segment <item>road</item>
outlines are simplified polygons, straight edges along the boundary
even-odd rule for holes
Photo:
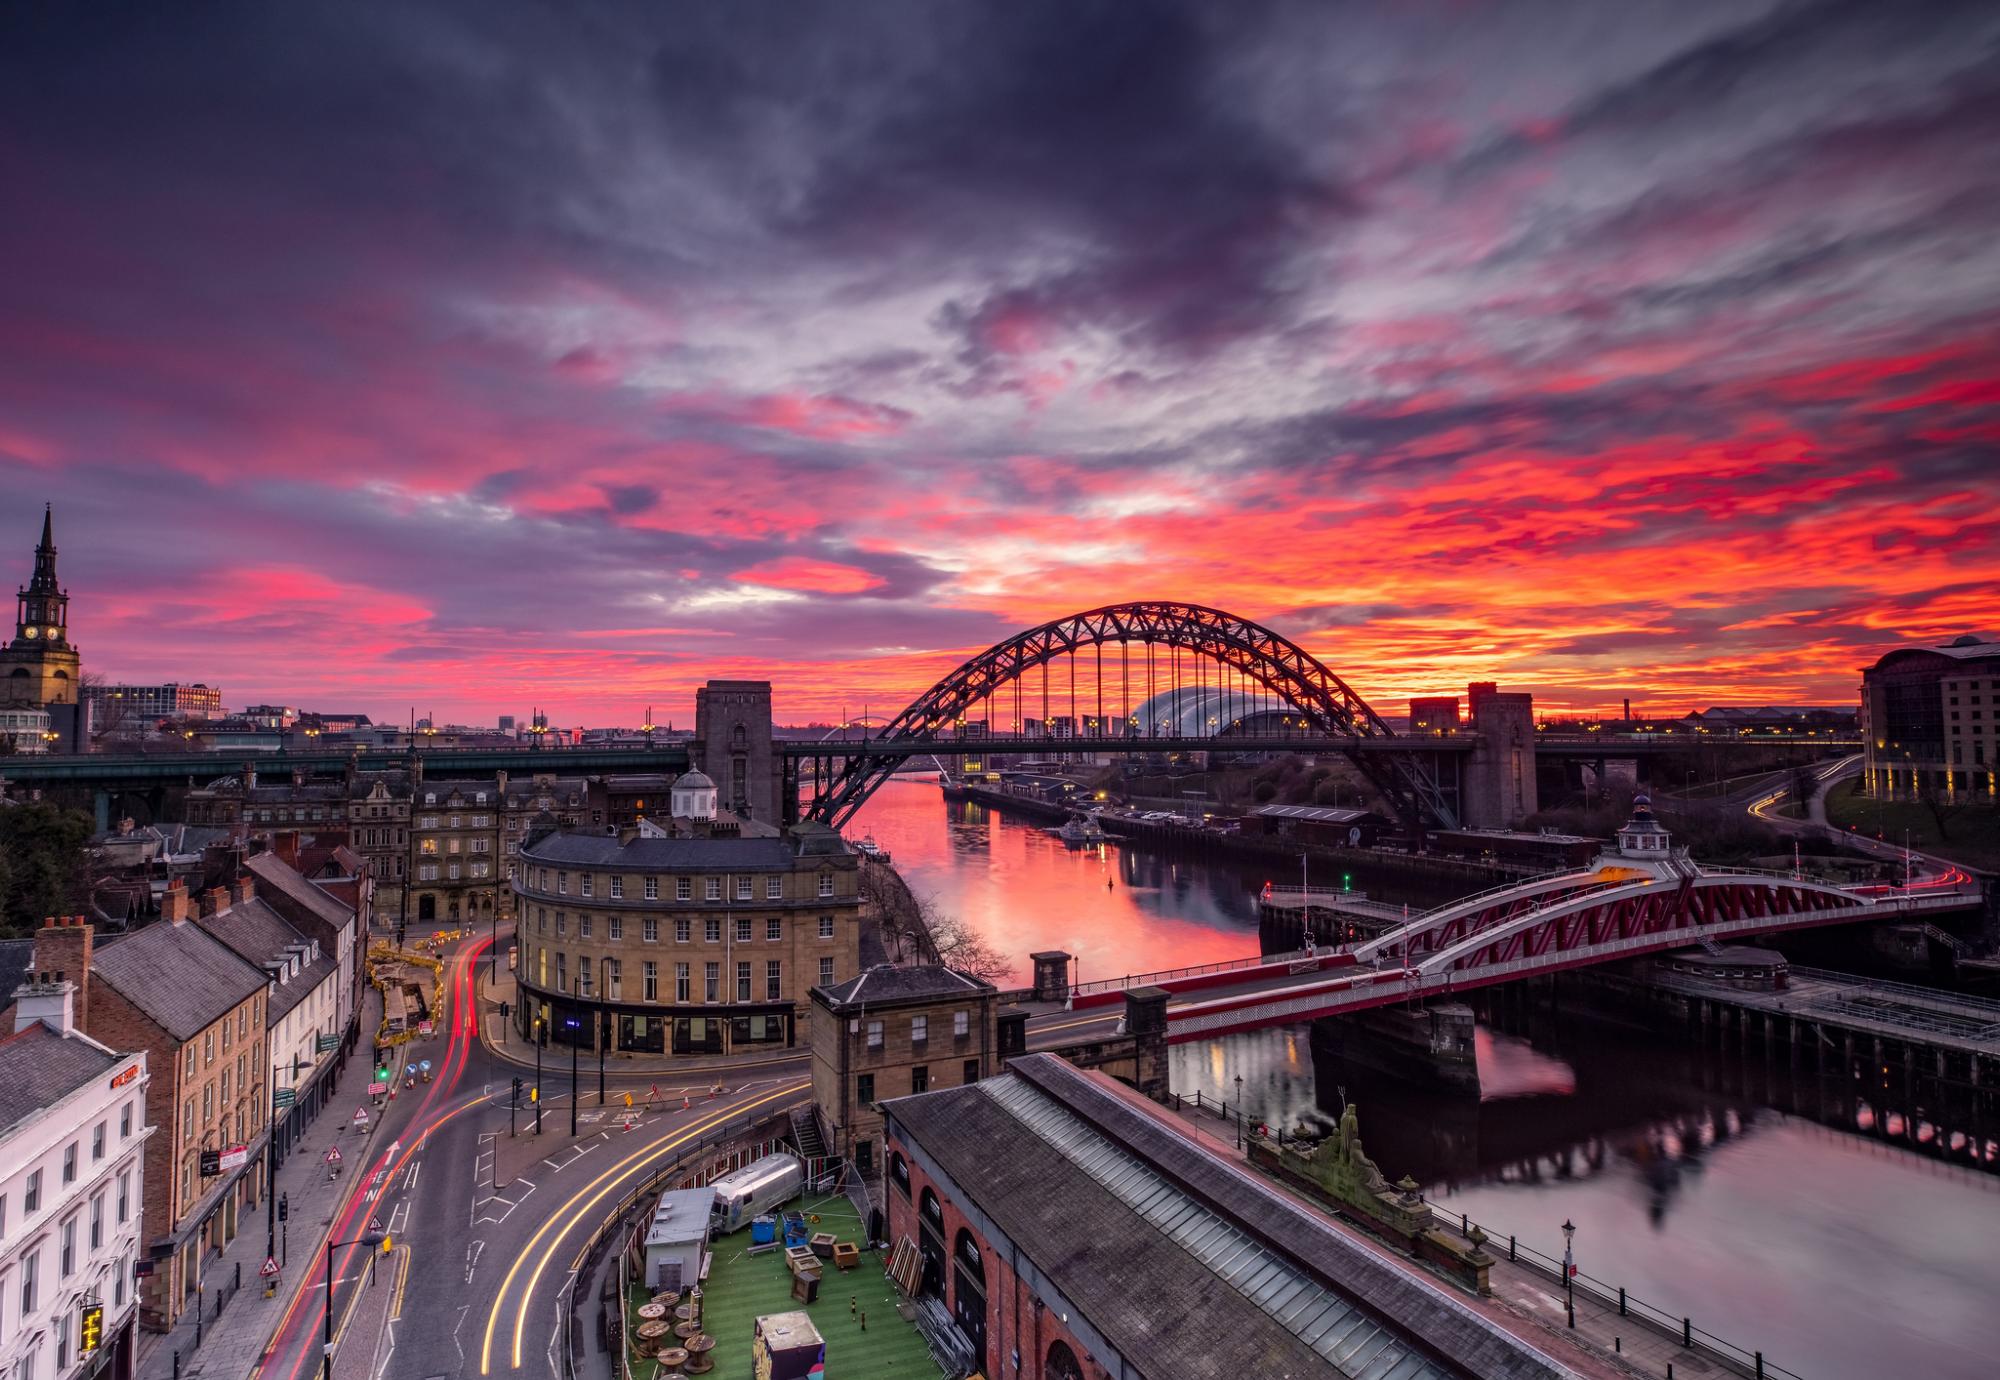
[[[541,1129],[529,1100],[509,1112],[513,1077],[533,1087],[535,1073],[492,1053],[478,1037],[475,969],[494,940],[484,937],[463,940],[447,954],[440,1036],[406,1047],[408,1060],[431,1059],[434,1078],[376,1108],[375,1153],[349,1157],[350,1188],[332,1216],[334,1349],[329,1372],[340,1380],[433,1380],[519,1374],[542,1380],[556,1376],[559,1307],[590,1237],[671,1154],[729,1122],[802,1105],[811,1095],[806,1051],[724,1072],[725,1089],[711,1096],[713,1074],[607,1073],[604,1105],[588,1066],[578,1066],[577,1135],[571,1136],[571,1077],[559,1048],[551,1048],[542,1073]],[[308,1380],[325,1365],[325,1251],[301,1273],[253,1380]],[[1030,1022],[1031,1048],[1112,1032],[1121,1014],[1115,1009],[1085,1018],[1057,1012]],[[361,1240],[372,1232],[387,1235],[386,1252]]]

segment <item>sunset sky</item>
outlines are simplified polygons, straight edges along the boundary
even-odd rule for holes
[[[787,720],[898,707],[971,652],[1036,621],[1127,598],[1190,599],[1261,620],[1303,643],[1390,714],[1410,695],[1492,678],[1560,707],[1852,702],[1859,668],[1895,642],[2000,630],[2000,5],[1829,3],[968,4],[964,3],[7,6],[0,52],[0,581],[23,582],[49,500],[85,668],[116,679],[219,682],[227,700],[478,721],[543,705],[562,724],[692,720],[692,686],[713,675],[770,677]]]

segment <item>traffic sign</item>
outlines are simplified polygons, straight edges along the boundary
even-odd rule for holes
[[[356,1108],[352,1123],[357,1127],[368,1125],[369,1116],[366,1106]]]
[[[324,1157],[324,1161],[329,1164],[337,1164],[342,1162],[342,1156],[338,1146],[330,1146]]]
[[[267,1278],[279,1276],[280,1268],[275,1257],[268,1256],[260,1269],[260,1275]]]
[[[429,1020],[423,1020],[419,1022],[419,1036],[428,1037],[434,1034],[434,1023]]]

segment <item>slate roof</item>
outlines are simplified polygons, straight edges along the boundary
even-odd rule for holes
[[[792,870],[800,854],[792,840],[782,837],[733,838],[723,837],[654,838],[641,836],[623,843],[613,835],[556,832],[522,849],[522,860],[540,865],[619,868],[642,871],[717,869],[744,872]]]
[[[355,918],[353,910],[289,866],[274,853],[262,853],[249,858],[245,865],[254,876],[259,889],[270,888],[304,908],[335,928],[351,924]]]
[[[245,960],[260,966],[284,961],[288,947],[309,945],[312,941],[286,921],[264,901],[235,902],[229,910],[199,919],[199,926]],[[267,1004],[267,1026],[274,1026],[327,976],[337,970],[337,964],[321,950],[317,959],[302,966],[299,974],[284,981],[274,981]]]
[[[95,1041],[79,1035],[64,1036],[38,1020],[19,1031],[0,1039],[0,1135],[36,1112],[55,1103],[114,1068],[121,1060]]]
[[[1377,1255],[1245,1168],[1227,1162],[1099,1075],[1086,1075],[1053,1055],[1015,1059],[1001,1078],[884,1103],[892,1131],[939,1166],[965,1198],[1017,1245],[1137,1372],[1199,1380],[1340,1375],[1426,1380],[1475,1375],[1500,1380],[1552,1380],[1569,1372],[1446,1293]]]
[[[930,964],[899,967],[884,964],[871,967],[847,982],[814,989],[814,995],[836,1010],[851,1005],[873,1008],[995,993],[993,984],[942,965]]]
[[[179,1042],[192,1038],[268,984],[267,975],[191,921],[183,924],[157,923],[96,947],[92,964],[92,980],[103,980]]]

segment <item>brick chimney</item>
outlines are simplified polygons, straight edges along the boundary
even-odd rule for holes
[[[269,844],[270,852],[294,871],[300,870],[301,835],[298,830],[279,830],[270,835]]]
[[[161,918],[171,924],[181,924],[191,917],[190,896],[183,880],[173,880],[163,895],[161,902]]]
[[[254,762],[246,762],[243,766],[241,775],[243,786],[246,792],[253,789],[257,786],[257,770]]]
[[[34,937],[32,971],[47,981],[73,983],[74,1026],[84,1028],[87,1018],[90,969],[93,955],[94,927],[82,917],[49,917]]]
[[[202,893],[199,904],[201,917],[210,917],[229,911],[231,903],[230,889],[225,886],[216,886]]]
[[[246,904],[255,899],[255,880],[253,876],[247,874],[236,879],[234,891],[234,901],[239,904]]]

